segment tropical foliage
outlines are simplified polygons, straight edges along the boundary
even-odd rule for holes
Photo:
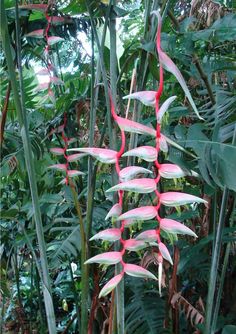
[[[1,86],[1,122],[0,126],[1,164],[1,187],[0,308],[1,312],[0,333],[116,333],[120,334],[167,333],[236,333],[235,250],[236,133],[235,60],[236,15],[234,2],[205,0],[193,1],[91,1],[83,0],[32,2],[1,0]]]

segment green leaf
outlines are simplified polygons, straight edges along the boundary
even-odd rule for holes
[[[221,18],[214,22],[214,23],[209,29],[205,29],[197,32],[192,35],[192,40],[196,41],[200,40],[209,41],[209,39],[214,39],[218,41],[219,42],[229,41],[233,41],[235,40],[236,32],[236,14],[231,13]]]
[[[232,190],[236,191],[236,180],[235,176],[236,156],[236,146],[215,141],[210,141],[207,137],[202,131],[203,130],[203,126],[199,124],[195,124],[189,128],[188,138],[186,141],[186,147],[191,147],[198,155],[200,159],[199,162],[199,168],[202,176],[208,184],[212,185],[213,180],[218,186],[223,187],[225,186]]]
[[[235,334],[236,332],[236,326],[234,325],[228,325],[224,326],[222,333],[223,334]]]
[[[18,210],[16,209],[11,209],[5,210],[1,209],[1,215],[0,213],[1,219],[16,219],[16,214],[17,216]]]

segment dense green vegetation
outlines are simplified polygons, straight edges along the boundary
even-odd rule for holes
[[[0,333],[41,333],[147,334],[176,333],[232,334],[236,332],[236,289],[235,232],[236,210],[235,205],[236,179],[235,175],[236,157],[236,81],[235,77],[236,61],[236,17],[234,1],[172,1],[159,0],[130,1],[126,0],[94,1],[84,0],[50,1],[46,3],[1,0],[1,29],[0,72],[1,118],[0,127],[1,163],[0,167],[1,183],[0,309]],[[119,241],[114,245],[105,241],[88,241],[95,234],[117,224],[114,220],[105,220],[108,211],[117,200],[116,195],[105,192],[118,182],[113,165],[101,163],[84,153],[67,161],[66,148],[97,147],[119,150],[121,142],[120,131],[110,115],[109,88],[118,115],[151,127],[157,126],[154,109],[138,101],[122,99],[131,92],[157,90],[160,66],[155,44],[157,27],[157,20],[151,13],[156,10],[160,11],[163,21],[161,39],[162,48],[176,64],[183,75],[202,120],[197,116],[174,75],[164,70],[164,90],[160,100],[161,104],[172,95],[178,96],[165,114],[161,131],[168,138],[169,153],[159,153],[159,163],[175,163],[184,170],[197,172],[199,177],[187,176],[176,179],[161,179],[157,187],[160,192],[176,191],[191,194],[205,199],[207,204],[182,206],[177,208],[161,206],[161,215],[184,223],[196,233],[198,238],[162,231],[161,235],[173,259],[173,265],[163,260],[162,293],[160,297],[157,281],[126,276],[118,287],[105,297],[98,298],[101,289],[114,275],[113,266],[85,265],[86,260],[98,254],[120,249]],[[137,252],[126,252],[126,262],[143,266],[158,277],[158,249],[156,245]],[[142,205],[154,205],[155,196],[126,192],[124,196],[124,211]],[[126,133],[126,150],[145,145],[155,146],[155,140],[144,134]],[[156,220],[138,221],[123,232],[125,239],[134,238],[142,231],[155,228]],[[121,161],[123,167],[134,164],[151,169],[150,162],[130,157]],[[60,148],[63,155],[58,155],[54,148]]]

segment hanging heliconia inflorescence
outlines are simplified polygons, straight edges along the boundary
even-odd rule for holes
[[[50,28],[58,25],[65,24],[65,17],[50,15],[53,10],[52,5],[46,4],[28,4],[19,6],[24,9],[39,11],[43,12],[45,16],[47,22],[45,28],[41,29],[35,30],[25,35],[25,37],[30,38],[34,38],[41,39],[45,41],[44,55],[44,61],[45,67],[39,70],[35,75],[41,76],[45,78],[38,86],[35,91],[42,91],[47,90],[47,94],[46,98],[50,98],[51,102],[55,103],[55,97],[54,93],[52,89],[52,85],[64,85],[63,81],[59,77],[55,76],[56,69],[53,65],[51,58],[51,47],[57,43],[63,41],[64,39],[58,36],[52,35],[50,33]],[[61,182],[68,185],[70,178],[80,175],[85,175],[82,172],[69,168],[69,164],[80,159],[84,154],[74,154],[68,156],[66,152],[70,143],[73,142],[73,139],[68,138],[66,134],[67,119],[67,115],[65,112],[63,124],[58,127],[50,132],[50,136],[54,133],[61,134],[62,139],[63,143],[63,148],[59,147],[51,148],[49,151],[55,155],[64,157],[65,163],[60,163],[49,166],[49,169],[57,170],[62,172],[66,175]]]
[[[35,38],[45,40],[44,61],[45,67],[39,70],[36,74],[45,78],[41,83],[37,86],[36,91],[42,91],[47,90],[47,97],[55,104],[55,97],[52,89],[52,85],[64,85],[63,81],[57,76],[54,75],[56,71],[51,60],[50,53],[50,48],[55,44],[64,40],[63,38],[54,35],[50,35],[50,30],[51,26],[55,26],[59,24],[64,24],[65,22],[64,17],[50,15],[49,13],[51,10],[51,6],[46,4],[30,4],[26,5],[22,5],[21,8],[26,9],[40,11],[44,13],[47,23],[45,29],[41,29],[35,30],[25,35],[25,37],[30,38]]]
[[[159,86],[157,91],[151,91],[137,92],[129,95],[123,98],[138,99],[144,104],[155,108],[157,121],[156,126],[156,130],[133,121],[118,116],[115,111],[113,102],[110,94],[111,113],[114,120],[121,130],[121,146],[118,152],[113,150],[93,147],[70,149],[76,151],[87,153],[103,163],[115,164],[117,173],[119,177],[119,183],[106,191],[108,192],[118,191],[119,201],[111,209],[107,214],[106,219],[112,218],[113,220],[121,223],[120,227],[107,229],[96,234],[90,240],[102,239],[111,242],[119,241],[121,246],[121,250],[108,252],[97,255],[86,261],[87,264],[94,263],[109,265],[121,263],[122,268],[121,272],[110,280],[102,289],[100,293],[100,297],[106,295],[110,292],[119,284],[125,273],[131,276],[146,278],[157,279],[151,272],[140,266],[132,264],[125,263],[124,258],[125,251],[138,251],[153,244],[158,246],[159,280],[159,290],[161,294],[161,284],[162,268],[163,258],[172,264],[172,259],[167,247],[161,240],[161,230],[172,233],[186,234],[195,237],[197,237],[193,231],[184,225],[174,220],[160,217],[160,210],[161,205],[172,207],[184,205],[191,203],[206,203],[206,201],[198,197],[189,194],[178,192],[170,192],[160,193],[157,189],[160,178],[172,179],[183,177],[188,174],[178,166],[170,163],[160,164],[158,158],[160,150],[167,152],[168,148],[165,136],[161,134],[161,124],[162,118],[169,106],[176,99],[176,95],[169,98],[159,107],[159,103],[163,90],[163,67],[167,70],[174,74],[182,87],[194,110],[198,114],[197,109],[193,101],[186,84],[180,72],[170,58],[161,50],[161,18],[159,12],[154,12],[158,17],[157,46],[160,68],[160,79]],[[157,206],[144,206],[127,211],[122,213],[124,191],[135,192],[140,194],[151,193],[156,193],[157,202]],[[155,147],[149,146],[140,146],[125,153],[125,132],[130,132],[148,135],[155,138],[156,142]],[[141,233],[134,239],[123,240],[123,234],[124,228],[133,224],[138,220],[149,220],[156,219],[157,223],[156,229],[146,231]],[[145,168],[137,166],[132,166],[121,169],[120,164],[120,158],[130,156],[139,158],[149,162],[153,162],[156,168],[157,174],[157,178],[136,178],[138,174],[152,175],[151,171]],[[193,171],[189,175],[195,175]]]
[[[63,141],[63,147],[55,147],[50,149],[51,153],[57,156],[63,156],[65,161],[64,163],[60,163],[49,166],[48,168],[51,169],[63,172],[65,176],[60,183],[68,185],[69,183],[69,179],[75,177],[79,175],[84,175],[84,173],[80,171],[74,169],[70,169],[70,164],[79,160],[85,155],[81,153],[71,154],[73,155],[68,155],[67,152],[69,145],[74,142],[74,138],[68,138],[66,134],[67,120],[67,113],[64,113],[64,120],[62,125],[51,131],[51,134],[55,133],[57,134],[61,134],[61,137]]]

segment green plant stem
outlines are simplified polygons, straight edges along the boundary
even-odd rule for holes
[[[87,265],[84,266],[84,263],[88,257],[88,246],[86,241],[82,241],[81,254],[81,266],[82,270],[81,277],[82,288],[81,303],[81,333],[87,333],[88,325],[88,316],[89,278],[89,266]],[[86,5],[90,16],[91,24],[93,32],[92,33],[92,45],[94,45],[93,39],[95,39],[99,50],[99,64],[100,64],[97,68],[101,66],[104,81],[105,93],[107,108],[108,112],[107,113],[109,133],[111,133],[111,124],[110,107],[108,91],[108,83],[107,83],[105,67],[103,57],[103,49],[102,45],[104,45],[108,20],[108,12],[107,13],[105,20],[104,28],[101,46],[100,44],[97,32],[94,24],[93,19],[92,11],[88,2],[86,0]],[[92,172],[92,161],[88,166],[89,175],[88,186],[88,196],[86,230],[84,236],[88,238],[90,233],[92,221],[93,203],[94,194],[95,188],[95,180],[97,168],[96,165]],[[94,128],[96,117],[96,103],[98,95],[94,96],[94,69],[92,69],[91,88],[91,98],[92,106],[91,104],[90,127],[90,144],[93,144],[94,132]],[[92,60],[92,66],[94,66],[94,60]],[[97,79],[101,75],[97,73]],[[108,7],[108,11],[110,11],[110,7]],[[100,68],[98,71],[100,72]]]
[[[18,304],[20,308],[23,308],[22,303],[20,287],[20,277],[18,265],[17,252],[17,248],[15,248],[14,251],[14,264],[15,278],[17,290],[17,294]]]
[[[225,276],[228,264],[229,257],[231,245],[230,242],[229,242],[226,247],[222,270],[220,278],[219,285],[217,293],[216,304],[215,302],[215,307],[212,320],[212,333],[215,333],[217,324],[217,322],[219,311],[221,300],[223,289]]]
[[[92,51],[91,62],[91,101],[90,108],[89,131],[89,147],[93,147],[94,143],[94,136],[95,130],[94,132],[96,121],[95,96],[95,71],[94,48],[94,35],[92,30],[91,33],[91,47]],[[87,199],[86,232],[87,238],[91,237],[90,236],[91,227],[92,223],[92,217],[94,198],[94,192],[95,188],[94,186],[95,182],[93,182],[93,161],[92,157],[88,157],[88,184]]]
[[[226,247],[223,263],[220,279],[219,283],[219,287],[217,292],[217,296],[212,321],[212,332],[215,333],[217,325],[217,321],[219,312],[222,295],[224,284],[225,277],[230,253],[231,245],[229,242]],[[236,199],[234,196],[234,199],[232,203],[229,207],[227,214],[225,218],[226,222],[228,220],[230,221],[230,218],[235,209],[236,203]],[[234,146],[236,143],[236,127],[235,125],[232,143]],[[231,223],[229,223],[230,227],[232,227],[233,223],[233,218]]]
[[[84,264],[88,257],[88,252],[86,236],[81,209],[74,183],[73,184],[70,180],[69,183],[72,193],[75,206],[77,214],[79,220],[81,240],[81,333],[87,333],[88,319],[88,315],[89,305],[88,301],[89,287],[89,270],[88,265]]]
[[[111,8],[110,15],[109,25],[110,33],[110,70],[111,92],[112,98],[114,105],[115,111],[117,105],[116,101],[117,93],[117,58],[116,35],[116,19]],[[115,299],[116,312],[117,330],[117,334],[124,334],[124,280],[122,280],[116,288]],[[123,267],[119,264],[115,264],[115,271],[116,275],[120,273]],[[115,245],[115,250],[120,251],[120,243],[118,240]],[[114,0],[109,2],[114,6],[116,5],[116,1]],[[113,138],[116,138],[115,128],[113,130]],[[119,229],[120,226],[120,222],[115,223]]]
[[[197,55],[195,53],[193,56],[193,62],[195,65],[199,73],[201,78],[204,82],[210,98],[212,105],[214,105],[216,103],[214,94],[213,93],[210,83],[208,79],[208,76],[204,71],[202,67],[199,59]]]
[[[37,266],[36,267],[36,274],[35,281],[36,289],[38,297],[39,313],[40,330],[40,334],[45,334],[45,320],[43,308],[42,298],[40,286],[40,275]]]
[[[25,157],[26,166],[28,174],[35,220],[37,239],[39,248],[43,281],[43,286],[44,300],[47,318],[49,333],[54,334],[56,333],[56,325],[51,290],[51,285],[48,266],[46,250],[46,246],[44,238],[43,230],[37,186],[34,164],[28,127],[24,106],[22,104],[19,95],[17,80],[14,67],[11,51],[9,34],[8,30],[8,26],[4,4],[4,0],[1,0],[1,36],[3,49],[5,53],[9,76],[10,77],[16,110],[20,127]],[[18,44],[18,52],[21,52]],[[19,93],[23,96],[23,90]]]
[[[222,241],[223,229],[224,225],[225,213],[226,208],[228,199],[228,190],[225,186],[223,193],[221,206],[219,220],[216,233],[215,245],[212,256],[210,275],[209,279],[208,288],[208,293],[206,307],[206,316],[204,332],[206,334],[214,334],[212,326],[211,327],[212,321],[212,317],[214,302],[214,298],[216,285],[218,268],[219,262],[221,245]]]

